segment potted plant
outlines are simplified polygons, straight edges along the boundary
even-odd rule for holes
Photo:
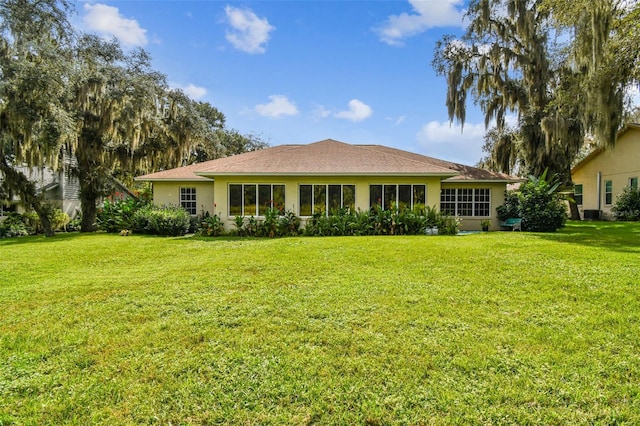
[[[483,219],[480,223],[483,232],[484,231],[488,231],[491,224],[491,221],[488,219]]]

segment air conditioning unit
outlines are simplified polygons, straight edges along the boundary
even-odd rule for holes
[[[600,220],[600,213],[602,213],[598,210],[584,210],[583,215],[584,220]]]

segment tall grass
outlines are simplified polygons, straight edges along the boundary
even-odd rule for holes
[[[557,234],[487,233],[463,236],[248,239],[164,238],[144,236],[67,235],[0,240],[0,424],[609,424],[640,424],[640,279],[640,223],[572,223]]]

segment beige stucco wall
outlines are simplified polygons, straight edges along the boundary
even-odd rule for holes
[[[225,225],[225,229],[229,230],[233,229],[233,218],[229,214],[229,201],[228,188],[230,184],[274,184],[285,185],[285,199],[286,209],[299,214],[299,184],[355,184],[356,209],[369,210],[369,184],[425,184],[427,188],[427,205],[439,207],[441,182],[439,177],[418,177],[348,176],[224,176],[215,178],[213,182],[153,182],[153,189],[154,204],[177,205],[179,201],[179,187],[195,187],[199,213],[202,209],[212,214],[219,214]],[[499,229],[495,210],[497,206],[503,204],[506,185],[502,183],[442,183],[442,187],[453,188],[491,188],[491,206],[492,224],[491,229]],[[480,230],[480,222],[483,218],[468,218],[462,217],[461,230]]]
[[[172,181],[168,182],[163,182],[155,181],[153,184],[153,202],[158,205],[175,206],[179,205],[180,201],[180,187],[196,187],[196,193],[197,210],[199,214],[202,212],[209,212],[209,214],[214,214],[214,183],[205,181],[181,182]]]
[[[585,210],[601,210],[605,216],[610,213],[611,205],[605,204],[605,181],[612,181],[612,203],[615,203],[616,198],[629,183],[629,179],[633,177],[640,177],[640,130],[632,128],[619,137],[614,148],[610,150],[605,150],[574,170],[572,177],[574,184],[583,184],[583,203],[579,208],[582,216]],[[600,175],[600,194],[598,194],[598,172]]]

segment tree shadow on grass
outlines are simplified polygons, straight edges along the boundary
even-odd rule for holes
[[[615,251],[630,253],[640,253],[640,222],[616,222],[594,221],[569,221],[566,227],[555,233],[540,233],[534,234],[537,238],[564,243],[603,248]]]

